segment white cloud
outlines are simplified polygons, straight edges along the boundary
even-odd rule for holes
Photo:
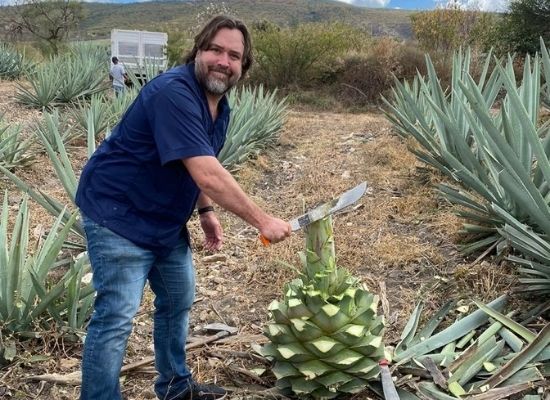
[[[468,7],[473,8],[483,11],[495,11],[502,12],[507,10],[510,2],[509,0],[468,0]]]
[[[451,5],[458,6],[463,9],[479,10],[482,11],[503,12],[507,10],[510,2],[510,0],[449,0],[447,1],[438,1],[439,5],[447,6]]]
[[[355,6],[366,7],[377,8],[386,7],[390,1],[391,0],[337,0],[339,1],[350,4]]]

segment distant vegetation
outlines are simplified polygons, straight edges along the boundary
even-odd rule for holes
[[[403,10],[375,9],[358,8],[343,3],[332,1],[300,0],[268,0],[259,2],[251,0],[233,0],[224,2],[245,22],[269,21],[278,25],[294,26],[306,22],[336,22],[347,23],[362,29],[375,36],[388,35],[411,38],[411,28],[409,16],[412,12]],[[128,4],[83,3],[85,17],[81,22],[75,34],[81,39],[102,38],[108,37],[112,28],[168,31],[177,30],[186,30],[195,24],[195,16],[210,2],[206,1],[156,1]],[[0,6],[0,21],[5,13]],[[5,29],[4,24],[0,24],[0,29]]]

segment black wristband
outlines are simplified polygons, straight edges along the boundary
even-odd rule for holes
[[[206,206],[201,208],[200,208],[197,210],[199,215],[209,212],[213,212],[214,211],[214,207],[212,206]]]

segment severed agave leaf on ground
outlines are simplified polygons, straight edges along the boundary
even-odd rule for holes
[[[361,392],[367,387],[367,383],[379,374],[378,361],[385,357],[382,339],[384,324],[383,317],[377,315],[378,297],[372,294],[345,270],[337,266],[332,229],[332,219],[329,217],[309,225],[307,230],[306,251],[303,257],[304,269],[300,277],[288,283],[285,288],[285,295],[281,301],[274,301],[269,308],[272,320],[265,329],[265,334],[271,341],[260,350],[263,355],[274,360],[273,371],[277,379],[277,385],[284,394],[295,394],[299,396],[308,396],[318,399],[330,399],[341,395]]]
[[[421,343],[407,347],[400,343],[396,348],[395,360],[399,360],[398,371],[404,374],[412,374],[410,378],[401,381],[413,387],[419,396],[440,400],[461,398],[465,396],[470,399],[500,399],[519,393],[527,394],[543,383],[548,375],[547,366],[550,359],[550,323],[537,334],[526,328],[525,324],[541,313],[547,307],[538,307],[522,315],[523,323],[516,322],[513,318],[517,313],[512,311],[505,315],[494,308],[502,309],[505,304],[505,295],[486,305],[479,302],[474,302],[478,310],[452,324],[441,332],[429,337],[422,337]],[[412,332],[411,327],[416,331],[419,327],[415,321],[421,320],[418,306],[413,312],[402,336],[402,341],[406,340],[411,343],[422,335]],[[434,325],[434,319],[444,318],[450,309],[447,303],[426,325]],[[459,352],[461,343],[468,347]],[[424,353],[427,348],[431,349],[429,354]]]

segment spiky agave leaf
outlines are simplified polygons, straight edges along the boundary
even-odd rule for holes
[[[281,301],[274,301],[269,308],[273,321],[266,327],[265,335],[272,341],[263,347],[262,353],[274,360],[273,372],[277,379],[277,385],[283,392],[292,393],[305,397],[310,396],[317,399],[330,399],[344,393],[357,393],[364,389],[367,381],[378,374],[377,361],[384,357],[384,347],[382,342],[383,318],[376,315],[378,297],[371,294],[346,270],[336,265],[332,221],[329,217],[312,224],[307,228],[306,250],[302,257],[304,264],[303,274],[286,285],[284,297]]]

